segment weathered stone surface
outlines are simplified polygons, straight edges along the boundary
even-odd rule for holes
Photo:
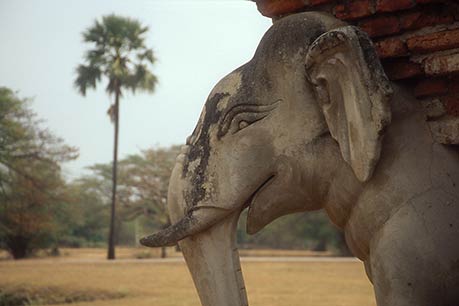
[[[438,119],[446,115],[446,110],[444,106],[444,105],[440,99],[423,99],[425,100],[421,100],[421,104],[423,107],[425,111],[426,116],[429,121]]]
[[[351,166],[358,179],[362,181],[367,181],[371,175],[379,157],[381,142],[381,137],[390,120],[389,100],[392,92],[386,76],[368,37],[353,27],[348,27],[324,33],[312,44],[306,57],[306,66],[308,77],[319,92],[329,91],[325,97],[318,95],[319,105],[327,105],[323,112],[331,135],[340,145],[342,156]],[[333,75],[346,75],[356,83],[362,83],[366,86],[353,86],[347,82],[348,78],[338,82]],[[348,91],[342,89],[347,87],[353,89]],[[350,65],[355,65],[356,68],[351,70]],[[339,108],[344,114],[337,114]],[[323,88],[325,79],[327,87]],[[336,102],[334,97],[340,97]],[[346,118],[347,122],[339,119]],[[354,97],[359,97],[358,102]]]
[[[459,244],[453,243],[459,236],[459,156],[452,149],[436,141],[452,143],[458,130],[457,122],[442,116],[441,110],[431,107],[429,118],[431,127],[425,120],[425,112],[409,89],[390,83],[385,75],[371,41],[363,32],[328,15],[316,13],[302,13],[283,18],[275,23],[262,39],[252,60],[225,77],[211,92],[196,128],[179,156],[171,177],[168,201],[173,226],[144,240],[150,245],[179,241],[203,306],[247,306],[247,299],[235,239],[237,221],[242,210],[248,207],[247,232],[255,233],[280,216],[295,212],[325,209],[332,221],[345,232],[346,240],[353,253],[364,262],[368,276],[373,283],[378,306],[439,305],[459,305],[457,261],[459,257]]]
[[[438,143],[447,144],[459,144],[459,117],[447,116],[441,119],[428,122],[429,124],[434,138]]]

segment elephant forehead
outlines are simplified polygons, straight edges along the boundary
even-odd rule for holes
[[[239,90],[241,85],[242,77],[241,72],[235,71],[230,74],[224,78],[214,87],[209,96],[209,101],[215,100],[217,104],[217,111],[223,111],[228,108],[228,103],[231,97],[237,94]],[[226,98],[216,100],[212,99],[215,95],[226,93]]]
[[[232,97],[237,96],[242,84],[242,76],[240,72],[234,71],[221,80],[212,90],[202,111],[198,122],[188,144],[194,144],[200,138],[203,129],[207,129],[206,136],[210,135],[210,131],[215,124],[218,124],[222,116],[231,105],[229,104],[234,104]]]

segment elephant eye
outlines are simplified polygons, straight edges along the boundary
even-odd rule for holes
[[[220,124],[218,134],[218,138],[221,138],[229,132],[232,134],[236,133],[241,130],[246,128],[256,122],[264,118],[269,115],[271,111],[277,107],[278,103],[283,101],[279,99],[269,104],[240,104],[235,106],[228,111],[223,118]]]
[[[247,121],[241,120],[239,123],[239,130],[240,130],[250,125],[249,124]]]
[[[255,113],[253,112],[243,112],[245,113],[240,113],[235,116],[234,117],[230,124],[229,128],[229,132],[232,134],[236,133],[239,131],[264,118],[270,113],[268,112]]]

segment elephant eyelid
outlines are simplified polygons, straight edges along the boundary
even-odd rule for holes
[[[222,119],[218,134],[219,138],[220,138],[227,134],[231,129],[233,134],[266,117],[273,110],[277,107],[278,103],[283,100],[279,99],[270,104],[265,105],[253,104],[243,104],[237,105],[230,109]],[[242,121],[247,123],[244,127],[240,128],[239,125]],[[234,123],[238,123],[236,127],[234,127]]]
[[[229,128],[229,132],[230,130],[232,135],[243,129],[253,124],[254,123],[263,119],[269,115],[269,112],[258,113],[254,113],[244,112],[246,113],[241,113],[235,116],[231,122]],[[244,123],[242,127],[241,123]]]

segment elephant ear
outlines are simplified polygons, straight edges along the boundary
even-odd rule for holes
[[[372,43],[366,34],[354,26],[345,26],[325,33],[318,37],[311,45],[306,56],[305,65],[308,77],[314,88],[318,102],[322,110],[331,135],[338,142],[343,159],[351,166],[356,176],[360,181],[365,182],[370,178],[379,159],[383,134],[391,120],[390,101],[392,94],[392,89],[377,56]]]

